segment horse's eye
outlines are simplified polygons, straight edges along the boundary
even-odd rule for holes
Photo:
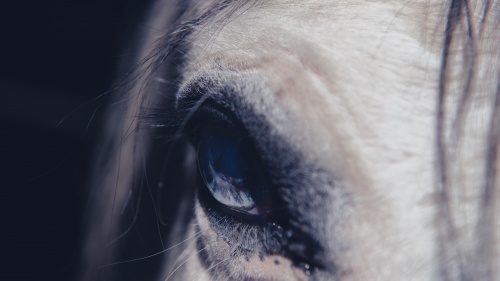
[[[252,147],[242,134],[226,128],[214,125],[207,125],[202,130],[199,136],[198,151],[198,163],[201,176],[208,190],[214,199],[224,206],[242,212],[255,215],[263,215],[269,211],[268,196],[268,188],[265,184],[258,162],[253,151]]]

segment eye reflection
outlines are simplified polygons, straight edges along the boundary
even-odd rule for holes
[[[251,214],[261,214],[266,211],[267,207],[262,207],[268,196],[267,187],[264,185],[258,164],[253,153],[253,149],[243,137],[242,134],[212,125],[208,125],[202,131],[198,146],[198,163],[201,176],[207,188],[216,200],[227,207]]]

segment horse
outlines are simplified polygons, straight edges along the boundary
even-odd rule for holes
[[[334,0],[159,0],[152,3],[124,52],[116,86],[109,91],[110,101],[95,158],[81,276],[81,280],[271,280],[500,280],[500,246],[498,152],[500,133],[500,0],[409,0],[405,1],[359,0],[344,1]]]

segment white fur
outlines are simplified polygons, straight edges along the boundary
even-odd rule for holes
[[[205,71],[215,66],[244,71],[252,70],[260,74],[277,94],[281,104],[303,118],[308,130],[314,134],[315,143],[300,143],[311,157],[331,168],[331,174],[341,174],[345,185],[353,195],[354,205],[345,234],[351,246],[350,250],[342,254],[340,261],[342,271],[349,272],[345,280],[431,280],[437,278],[435,232],[436,205],[432,199],[434,190],[434,128],[440,52],[435,46],[444,27],[438,18],[428,14],[444,8],[425,1],[407,1],[403,3],[392,1],[266,1],[260,6],[247,10],[222,27],[215,24],[193,35],[192,40],[195,47],[190,54],[193,59],[186,72],[186,80],[200,71]]]
[[[246,3],[228,17],[216,15],[200,26],[186,39],[190,48],[186,56],[182,80],[184,86],[200,75],[218,76],[223,69],[261,78],[269,91],[246,93],[256,99],[289,111],[299,122],[288,122],[267,108],[261,108],[258,113],[265,118],[277,136],[288,136],[294,149],[304,153],[304,161],[315,164],[337,179],[352,201],[345,214],[345,224],[338,226],[337,206],[327,206],[324,211],[326,222],[322,231],[332,236],[324,246],[339,269],[334,278],[353,281],[376,280],[441,280],[443,264],[453,264],[462,257],[441,256],[439,215],[442,210],[439,191],[436,187],[437,177],[436,130],[439,84],[448,1],[416,0],[401,1],[353,0],[266,0]],[[477,77],[472,86],[474,99],[469,106],[473,109],[467,114],[461,141],[451,152],[449,206],[451,223],[460,233],[452,242],[472,251],[462,258],[474,260],[476,227],[481,218],[478,211],[480,196],[479,187],[483,182],[488,124],[494,98],[490,91],[498,80],[500,59],[496,21],[491,17],[486,20],[487,26],[482,32],[478,27],[482,17],[482,6],[474,1],[467,1],[471,6],[473,32],[476,37],[481,32],[495,38],[478,41]],[[254,257],[248,262],[226,259],[230,247],[218,238],[202,208],[196,203],[195,217],[187,236],[205,235],[211,241],[209,250],[227,262],[232,279],[257,278],[273,280],[307,280],[307,273],[289,265],[291,261],[281,256],[260,260]],[[207,281],[229,278],[215,269],[208,273],[201,264],[195,238],[169,252],[162,279]],[[157,102],[160,97],[148,96],[139,86],[131,91],[131,99],[126,106],[133,113]],[[450,133],[459,97],[453,94],[446,97],[445,127],[447,144],[453,143]],[[123,138],[122,157],[115,160],[113,165],[128,172],[134,168],[130,156],[135,148],[131,139]],[[168,2],[160,0],[154,10],[153,26],[165,26],[173,18]],[[464,86],[459,74],[463,69],[458,66],[450,70],[449,88],[451,93]],[[187,15],[200,15],[209,10],[218,2],[198,0],[190,4],[195,8]],[[136,123],[135,114],[120,114],[124,137]],[[451,65],[459,65],[461,45],[452,45]],[[118,206],[125,204],[123,185],[130,185],[130,181],[119,179]],[[159,45],[162,41],[154,42],[157,32],[151,32],[148,44]],[[176,237],[177,228],[171,238],[173,245],[187,237]],[[146,57],[151,50],[143,46],[140,56]],[[278,258],[284,266],[276,267],[271,263]],[[108,190],[106,202],[110,200],[112,192]],[[491,245],[495,254],[499,245]],[[196,234],[195,224],[202,230]],[[500,224],[491,228],[500,229]]]

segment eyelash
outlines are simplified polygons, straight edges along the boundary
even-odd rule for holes
[[[278,194],[278,189],[271,188],[271,175],[265,175],[269,190],[269,195],[272,208],[270,212],[258,215],[246,213],[224,205],[215,199],[203,180],[198,166],[196,183],[197,199],[211,223],[211,227],[230,244],[238,244],[242,253],[248,248],[254,249],[256,245],[260,245],[259,255],[264,254],[274,254],[278,253],[290,258],[294,264],[299,267],[306,264],[311,271],[317,268],[323,268],[321,261],[316,258],[316,252],[320,251],[319,244],[306,235],[298,228],[291,225],[291,219],[290,215],[285,207],[284,202]],[[157,136],[170,140],[178,140],[181,135],[190,142],[197,155],[203,130],[209,126],[219,126],[228,131],[237,131],[246,139],[246,143],[253,151],[255,155],[259,155],[252,139],[243,126],[234,112],[226,106],[207,99],[200,106],[199,100],[186,101],[175,110],[154,111],[145,118],[155,130]],[[297,251],[293,245],[303,245],[304,249],[309,249],[310,253]],[[241,234],[243,230],[254,234],[252,239],[241,239],[246,236]],[[266,171],[266,163],[257,157],[263,171]],[[196,111],[192,112],[197,103]]]
[[[198,160],[198,181],[197,187],[200,201],[212,209],[217,209],[227,215],[249,223],[255,223],[270,216],[270,208],[272,204],[272,195],[270,191],[268,178],[265,174],[262,162],[257,155],[253,142],[244,128],[239,122],[239,118],[226,106],[209,99],[203,100],[201,104],[199,99],[186,99],[180,103],[176,110],[169,111],[151,110],[145,117],[151,127],[155,128],[155,135],[162,139],[177,140],[181,135],[187,138],[196,152]],[[262,182],[263,186],[253,187],[253,196],[260,197],[266,197],[263,202],[255,202],[256,206],[250,210],[229,206],[214,197],[214,187],[210,188],[206,180],[206,163],[200,162],[207,162],[200,153],[213,151],[223,153],[227,148],[215,142],[207,144],[206,137],[210,134],[223,141],[225,137],[230,140],[234,136],[243,139],[241,143],[232,143],[233,147],[244,145],[244,148],[234,147],[238,151],[250,149],[251,153],[244,152],[245,157],[251,155],[250,161],[250,165],[257,166],[258,170],[250,167],[255,174],[249,175],[253,178],[259,177]],[[224,132],[218,135],[210,130]],[[241,163],[245,166],[244,161],[237,159]],[[221,186],[218,190],[225,189]],[[223,163],[228,159],[222,159]],[[192,112],[195,106],[196,110]]]

